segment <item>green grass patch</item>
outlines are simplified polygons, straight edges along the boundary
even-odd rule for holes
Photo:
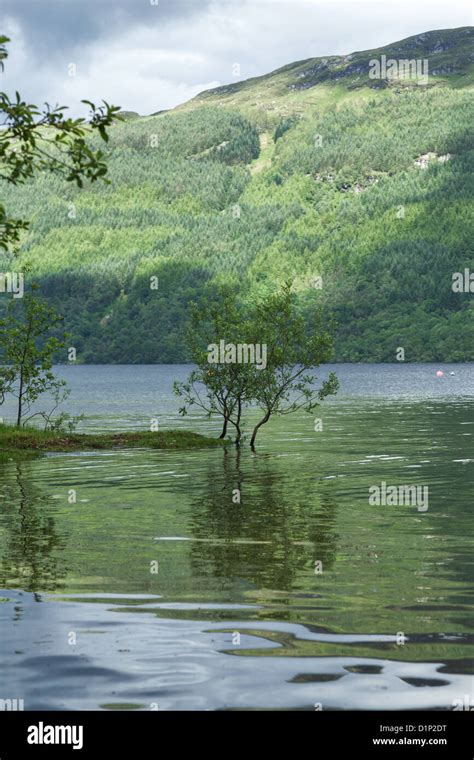
[[[37,430],[30,428],[24,428],[18,429],[10,426],[0,425],[0,462],[8,461],[13,458],[30,458],[42,452],[55,452],[105,450],[120,448],[143,448],[169,450],[184,450],[224,446],[220,439],[212,439],[199,434],[185,431],[141,432],[130,432],[99,434],[72,434]]]

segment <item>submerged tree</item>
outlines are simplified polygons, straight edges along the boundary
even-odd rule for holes
[[[257,304],[253,315],[255,337],[266,346],[267,364],[265,369],[255,374],[252,395],[253,399],[263,414],[253,430],[250,445],[254,447],[259,430],[275,415],[286,415],[302,409],[311,414],[328,395],[337,393],[339,383],[335,373],[330,373],[318,388],[314,371],[320,364],[327,363],[331,358],[333,347],[332,335],[325,325],[322,313],[318,305],[314,306],[309,326],[304,316],[297,309],[296,298],[288,282],[279,292],[270,295]]]
[[[34,285],[32,291],[19,300],[10,302],[5,318],[0,320],[0,350],[4,365],[0,377],[0,399],[2,403],[7,393],[13,395],[17,399],[16,426],[20,427],[32,406],[40,396],[47,393],[53,396],[56,406],[67,393],[64,381],[57,379],[52,370],[53,356],[58,349],[64,347],[65,333],[60,339],[50,333],[64,321],[55,310],[34,296]]]
[[[175,392],[186,402],[179,412],[184,415],[193,406],[205,411],[209,416],[220,415],[223,420],[222,439],[226,436],[229,424],[236,428],[236,444],[241,442],[243,412],[251,405],[261,410],[262,415],[253,429],[250,444],[254,447],[259,430],[275,415],[285,415],[301,409],[311,413],[325,397],[338,391],[338,379],[333,372],[318,387],[314,369],[322,363],[328,362],[332,353],[332,338],[317,305],[314,309],[309,330],[305,318],[298,310],[295,296],[287,283],[280,291],[262,298],[255,303],[240,304],[235,293],[230,290],[223,292],[218,300],[201,306],[193,305],[188,340],[193,362],[197,365],[185,383],[175,383]],[[256,360],[257,355],[265,359],[259,364]]]
[[[250,332],[250,326],[236,297],[231,288],[222,288],[217,300],[205,302],[200,306],[192,304],[187,340],[192,359],[196,366],[185,383],[176,382],[174,386],[175,393],[185,402],[179,413],[185,416],[193,406],[202,410],[210,417],[216,414],[222,417],[221,440],[226,437],[230,425],[234,426],[236,434],[235,443],[240,443],[242,435],[242,416],[244,408],[251,399],[252,376],[253,372],[250,366],[236,363],[221,363],[212,361],[211,347],[218,345],[222,342],[237,341]]]

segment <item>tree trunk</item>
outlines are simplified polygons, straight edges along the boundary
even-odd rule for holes
[[[224,417],[223,429],[221,435],[220,434],[220,439],[224,439],[227,433],[228,423],[228,417]]]
[[[18,405],[17,422],[16,424],[17,428],[21,427],[22,414],[23,388],[23,374],[21,374],[20,379],[19,393],[18,400]]]
[[[255,446],[255,442],[259,429],[268,422],[269,418],[270,420],[271,413],[269,410],[266,415],[260,421],[255,427],[253,431],[252,437],[250,443],[252,450],[254,450]]]
[[[238,410],[237,419],[235,425],[237,432],[235,443],[239,447],[242,435],[240,424],[242,413],[242,404],[240,399],[239,398],[238,405]]]
[[[32,330],[33,316],[31,313],[28,319],[28,323],[20,366],[19,381],[18,407],[17,422],[17,428],[21,427],[21,423],[23,410],[23,401],[25,378],[25,366],[27,363],[27,358],[28,344]]]

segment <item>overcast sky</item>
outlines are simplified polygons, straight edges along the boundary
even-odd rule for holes
[[[472,25],[474,21],[474,0],[271,0],[0,0],[0,32],[11,38],[10,53],[0,87],[10,93],[18,89],[24,97],[34,101],[72,106],[74,113],[81,98],[99,101],[105,99],[126,109],[145,114],[172,107],[211,87],[265,73],[291,62],[315,56],[343,54],[380,46],[423,31]],[[240,64],[240,78],[233,75],[234,63]]]

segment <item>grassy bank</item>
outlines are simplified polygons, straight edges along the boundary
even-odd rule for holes
[[[20,429],[10,426],[0,425],[0,462],[12,459],[25,459],[40,455],[44,452],[55,452],[108,450],[120,448],[143,448],[169,450],[185,450],[223,446],[222,440],[212,439],[189,431],[133,432],[98,434],[78,434],[56,433],[28,428]]]

